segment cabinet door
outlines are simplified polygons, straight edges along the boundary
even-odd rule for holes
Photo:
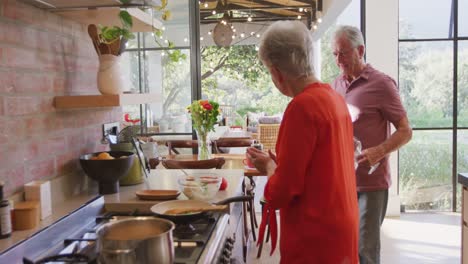
[[[468,264],[468,227],[466,224],[463,224],[462,229],[462,264]]]

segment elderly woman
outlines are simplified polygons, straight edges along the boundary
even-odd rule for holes
[[[262,224],[269,218],[271,228],[275,225],[275,209],[280,209],[280,245],[281,263],[290,263],[347,264],[358,263],[358,212],[354,171],[354,152],[352,122],[344,99],[328,85],[320,82],[314,75],[313,60],[313,42],[310,31],[301,22],[279,21],[271,25],[264,34],[260,44],[259,57],[268,70],[275,85],[281,93],[292,98],[284,113],[276,146],[276,157],[270,150],[268,154],[251,147],[247,151],[248,157],[258,170],[269,176],[264,195],[270,215],[263,213]]]

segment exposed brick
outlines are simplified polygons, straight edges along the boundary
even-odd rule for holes
[[[40,10],[28,5],[23,4],[16,0],[3,0],[4,3],[3,8],[4,6],[3,14],[5,17],[16,20],[31,24],[34,24],[34,22],[40,21],[44,16],[43,12],[32,12],[36,10],[34,9]]]
[[[0,116],[3,116],[4,114],[4,107],[3,100],[3,96],[0,96]]]
[[[2,130],[2,134],[7,142],[19,142],[23,141],[26,137],[26,133],[30,133],[30,131],[34,131],[35,130],[29,130],[29,131],[25,130],[25,126],[24,121],[22,118],[13,118],[9,116],[5,116],[5,118],[1,123]]]
[[[74,133],[67,136],[67,145],[69,150],[72,150],[76,151],[80,149],[85,145],[87,144],[86,135],[86,133],[78,132],[79,133]]]
[[[75,171],[80,170],[81,168],[79,164],[79,158],[80,154],[75,151],[76,152],[69,152],[61,155],[57,155],[56,161],[57,167],[57,173],[61,175],[69,173]]]
[[[23,96],[21,96],[16,97],[5,97],[5,99],[4,103],[6,107],[5,110],[5,114],[11,116],[16,116],[37,113],[38,109],[38,105],[40,105],[41,101],[41,97]]]
[[[44,93],[53,91],[53,87],[51,83],[51,79],[49,76],[40,74],[22,73],[18,73],[14,75],[16,80],[15,91],[21,93]]]
[[[24,146],[19,144],[14,145],[8,144],[1,146],[0,157],[0,168],[10,168],[18,164],[23,164],[24,158]]]
[[[44,160],[44,155],[41,155],[41,157],[33,162],[27,163],[25,164],[26,168],[26,173],[25,178],[26,182],[29,182],[33,180],[36,180],[54,177],[56,173],[55,166],[55,160],[53,157],[49,157],[49,158]]]
[[[5,182],[5,187],[4,194],[5,196],[9,196],[18,191],[22,189],[23,185],[26,183],[24,178],[25,174],[23,165],[19,165],[18,167],[0,170],[0,178],[4,180]]]
[[[14,92],[15,88],[15,74],[11,72],[3,71],[1,71],[0,74],[0,93],[10,93]]]
[[[51,131],[48,127],[46,122],[47,118],[46,116],[39,116],[41,117],[33,116],[35,117],[30,117],[24,118],[24,129],[27,131],[34,131],[35,136],[36,135],[41,135]]]

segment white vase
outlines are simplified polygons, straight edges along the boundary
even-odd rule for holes
[[[104,54],[99,57],[99,70],[97,76],[98,90],[103,94],[123,94],[124,89],[128,88],[126,79],[123,73],[121,61],[121,57],[110,54]]]

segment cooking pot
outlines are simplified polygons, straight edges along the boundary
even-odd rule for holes
[[[100,263],[110,263],[114,264],[125,263],[149,263],[172,264],[174,261],[174,253],[172,232],[175,227],[173,222],[163,219],[152,217],[137,217],[135,218],[117,220],[104,225],[97,230],[98,241],[97,248],[100,253],[99,258]]]
[[[233,202],[244,202],[252,200],[254,196],[236,196],[215,203],[211,203],[203,201],[195,200],[175,200],[163,202],[157,204],[151,207],[151,210],[156,216],[170,220],[177,224],[188,224],[192,221],[196,220],[202,217],[206,214],[206,211],[199,212],[195,211],[188,213],[175,215],[166,213],[167,211],[176,209],[199,208],[204,208],[209,207],[215,205],[226,205]]]

